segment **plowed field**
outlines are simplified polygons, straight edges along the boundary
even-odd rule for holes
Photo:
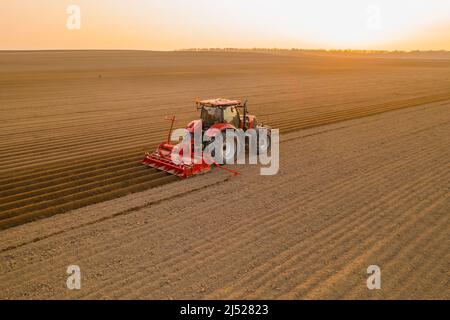
[[[177,125],[183,128],[188,121],[197,117],[193,102],[196,97],[248,98],[250,109],[261,120],[286,133],[305,128],[397,109],[450,99],[450,60],[432,60],[320,57],[304,55],[286,56],[252,53],[190,52],[103,52],[99,51],[61,52],[0,52],[0,230],[34,220],[175,181],[174,177],[140,165],[144,151],[151,150],[165,138],[168,124],[164,119],[164,115],[175,114],[178,118]]]
[[[450,231],[449,148],[450,119],[449,102],[439,102],[289,133],[282,135],[280,172],[273,176],[260,176],[257,166],[240,167],[241,175],[230,178],[226,172],[218,170],[198,177],[166,185],[4,230],[0,234],[0,298],[83,298],[196,299],[213,298],[302,299],[306,298],[413,299],[450,299],[448,270],[450,266],[449,235]],[[66,289],[66,267],[73,264],[81,268],[81,290]],[[381,290],[368,290],[366,284],[368,265],[378,265],[381,270]]]

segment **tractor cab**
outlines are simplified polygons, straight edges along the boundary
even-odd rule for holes
[[[216,99],[212,99],[210,100],[205,100],[197,102],[197,107],[200,111],[200,116],[203,125],[203,129],[207,129],[212,126],[219,123],[224,123],[229,124],[236,128],[247,128],[249,124],[249,118],[253,117],[248,115],[246,103],[242,104],[240,100]]]

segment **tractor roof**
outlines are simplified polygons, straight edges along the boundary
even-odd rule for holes
[[[241,103],[241,101],[237,100],[231,100],[218,98],[216,99],[212,99],[199,101],[200,105],[216,107],[222,107],[240,105]]]

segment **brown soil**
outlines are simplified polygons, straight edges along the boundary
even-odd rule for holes
[[[450,230],[449,164],[450,152],[448,141],[450,130],[449,103],[434,103],[290,133],[282,136],[280,173],[274,176],[260,176],[256,166],[239,167],[242,175],[230,178],[227,173],[218,169],[209,174],[148,190],[5,230],[0,233],[0,298],[240,298],[275,299],[334,298],[431,298],[450,299],[448,276],[450,257],[448,237]],[[81,266],[81,290],[69,291],[65,285],[67,267],[70,263]],[[367,290],[367,267],[373,263],[381,268],[382,290]],[[344,85],[339,92],[341,99],[354,98],[360,94],[358,90],[349,97]],[[337,109],[342,108],[334,99],[322,97]],[[283,95],[278,92],[279,101],[292,97],[290,93]],[[142,119],[150,122],[150,112],[144,113]],[[79,152],[93,148],[87,144],[85,148],[77,147]],[[56,156],[56,151],[50,149],[47,157]],[[257,110],[263,112],[270,107],[261,105]],[[87,133],[95,127],[86,125]],[[242,84],[242,93],[249,88]]]
[[[197,115],[192,101],[197,97],[248,98],[252,112],[262,120],[285,133],[305,128],[386,111],[450,99],[450,61],[426,59],[415,60],[339,57],[322,57],[310,55],[289,56],[253,53],[199,52],[100,52],[96,51],[56,52],[0,52],[0,117],[2,121],[0,132],[0,230],[36,219],[49,216],[175,181],[175,178],[140,165],[144,151],[152,150],[165,136],[168,125],[163,119],[166,114],[176,114],[179,120],[177,125],[182,127]]]

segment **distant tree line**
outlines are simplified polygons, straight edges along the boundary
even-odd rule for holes
[[[401,54],[416,53],[450,53],[450,51],[444,50],[412,50],[408,51],[398,50],[366,50],[344,49],[309,49],[293,48],[289,49],[275,48],[235,48],[229,47],[231,48],[190,48],[175,50],[176,51],[196,51],[200,52],[207,51],[242,52],[294,52],[317,53],[348,53],[371,54],[396,54],[403,53]]]

